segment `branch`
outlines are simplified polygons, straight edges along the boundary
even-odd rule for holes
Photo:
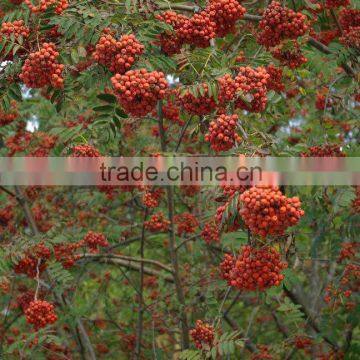
[[[140,245],[140,255],[141,259],[138,259],[141,261],[140,268],[140,283],[139,300],[138,315],[138,319],[136,333],[136,344],[135,353],[136,359],[141,359],[141,348],[143,328],[143,323],[144,301],[143,293],[144,289],[144,257],[145,235],[145,223],[148,213],[147,207],[144,212],[144,217],[142,227],[142,231]]]
[[[103,256],[95,254],[86,254],[85,258],[92,261],[106,264],[110,264],[125,267],[129,269],[129,270],[140,271],[141,265],[137,263],[130,260],[120,259],[122,258],[116,258],[108,256]],[[165,276],[160,272],[147,267],[144,267],[144,273],[151,276],[161,277],[166,281],[172,283],[174,282],[174,277],[170,275],[165,275]]]
[[[172,269],[168,266],[158,261],[150,259],[140,258],[136,258],[128,256],[123,255],[103,254],[93,254],[87,253],[82,256],[82,258],[89,259],[93,259],[97,257],[102,258],[104,258],[122,260],[129,263],[133,262],[138,263],[145,263],[152,264],[168,272],[173,273]]]
[[[180,307],[179,315],[180,315],[182,330],[182,348],[185,349],[189,348],[190,343],[189,334],[189,329],[187,320],[187,316],[185,310],[185,299],[183,290],[179,274],[179,269],[177,253],[176,248],[175,229],[174,222],[174,201],[173,186],[166,186],[167,194],[168,216],[170,223],[170,235],[169,244],[171,261],[173,269],[173,275],[177,297]],[[162,101],[158,101],[158,123],[160,136],[161,146],[162,151],[166,153],[166,140],[165,133],[163,125],[163,118]]]

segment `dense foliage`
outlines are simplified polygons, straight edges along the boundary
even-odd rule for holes
[[[360,187],[197,186],[157,187],[124,185],[84,187],[0,187],[0,357],[6,359],[170,359],[356,359],[360,352],[359,327],[359,245],[357,241],[360,206]],[[354,156],[358,155],[360,15],[354,0],[247,1],[229,0],[188,1],[136,0],[1,0],[0,11],[0,156],[151,156],[162,154],[241,154],[249,156]]]

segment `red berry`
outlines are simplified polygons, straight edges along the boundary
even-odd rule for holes
[[[168,84],[162,72],[152,71],[154,72],[149,72],[145,69],[138,70],[130,70],[123,75],[117,74],[111,79],[114,89],[120,103],[126,112],[134,116],[142,117],[148,114],[155,108],[157,101],[164,98]]]
[[[118,41],[110,34],[106,34],[101,37],[96,46],[96,50],[93,54],[93,58],[99,63],[107,67],[111,72],[123,74],[131,68],[137,57],[143,53],[144,47],[136,38],[133,34],[127,35],[123,35]]]
[[[202,349],[204,345],[211,347],[213,344],[215,336],[215,332],[214,327],[209,324],[204,323],[201,319],[196,321],[196,326],[194,329],[190,330],[190,335],[193,339],[195,343],[195,345],[198,349]]]
[[[43,43],[42,48],[38,51],[30,54],[23,65],[21,74],[19,76],[26,86],[30,88],[40,88],[50,84],[55,88],[62,88],[64,81],[62,77],[62,73],[64,68],[64,64],[59,64],[56,59],[59,55],[54,44],[52,43]]]
[[[304,212],[301,208],[301,202],[297,197],[289,198],[282,194],[280,190],[276,187],[268,186],[258,186],[250,188],[240,195],[241,207],[240,214],[246,225],[253,233],[265,237],[268,235],[283,235],[286,229],[291,226],[294,226],[304,214]]]
[[[54,311],[54,305],[46,301],[38,300],[33,300],[29,305],[25,311],[26,321],[34,326],[35,330],[39,330],[39,329],[44,327],[57,321],[57,316]]]

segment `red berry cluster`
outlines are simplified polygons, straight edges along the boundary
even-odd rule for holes
[[[142,199],[144,206],[146,206],[148,208],[155,208],[159,206],[159,203],[162,196],[164,192],[163,189],[159,188],[155,189],[147,190],[146,191],[143,196],[143,199]]]
[[[5,144],[9,151],[8,156],[12,156],[16,153],[19,152],[23,152],[29,145],[31,141],[32,137],[31,133],[24,130],[25,123],[20,123],[19,126],[15,135],[11,136],[6,139]]]
[[[295,197],[289,198],[282,194],[278,187],[266,186],[258,186],[250,188],[240,195],[241,207],[240,214],[248,228],[255,234],[265,237],[268,235],[283,235],[285,231],[288,227],[296,225],[301,217],[304,215],[299,198]]]
[[[354,293],[358,293],[360,289],[360,266],[355,263],[351,263],[346,265],[341,277],[340,282],[337,287],[331,283],[328,287],[327,285],[324,301],[328,304],[334,309],[339,307],[345,305],[346,309],[350,311],[356,307],[356,303],[350,299]],[[355,257],[352,261],[356,262],[359,259]]]
[[[39,157],[44,157],[48,156],[50,152],[54,147],[56,143],[57,139],[57,137],[52,135],[49,135],[46,133],[38,131],[38,132],[34,133],[31,140],[31,149],[29,153],[30,156]]]
[[[205,323],[201,320],[197,320],[196,325],[194,329],[190,330],[190,335],[194,341],[195,345],[198,349],[203,349],[204,345],[211,347],[213,344],[215,336],[215,331],[213,326],[209,324]]]
[[[274,90],[275,92],[279,92],[284,91],[285,87],[282,81],[283,72],[282,69],[277,67],[272,64],[271,64],[267,66],[266,65],[266,70],[269,75],[269,77],[267,81],[267,85],[266,85],[268,90]]]
[[[326,108],[332,107],[331,106],[332,103],[331,98],[330,98],[323,94],[319,92],[316,95],[315,105],[316,109],[320,110],[324,110],[326,106]]]
[[[305,349],[310,347],[311,345],[312,347],[313,341],[309,337],[303,336],[296,336],[294,340],[294,344],[297,349]]]
[[[339,23],[340,23],[343,30],[347,30],[351,27],[355,27],[360,26],[360,10],[358,9],[351,9],[343,8],[339,13]]]
[[[348,6],[350,4],[350,0],[326,0],[325,3],[325,7],[332,9],[330,8],[344,7]]]
[[[2,111],[0,108],[0,126],[5,126],[11,123],[17,119],[18,115],[17,111],[16,110],[6,111],[8,112]]]
[[[44,43],[39,51],[30,54],[23,65],[21,74],[19,76],[26,86],[30,88],[40,88],[47,85],[51,85],[56,88],[62,88],[64,81],[62,77],[62,73],[64,68],[64,64],[59,64],[56,59],[59,55],[54,44],[52,43]]]
[[[10,38],[12,34],[16,39],[20,37],[27,38],[30,34],[30,30],[29,28],[25,26],[25,24],[23,20],[15,20],[17,21],[9,22],[4,22],[1,24],[0,35],[2,35],[6,37],[6,38]]]
[[[267,72],[265,68],[259,67],[254,69],[248,66],[246,67],[240,67],[238,74],[235,79],[236,86],[237,92],[239,96],[235,103],[236,107],[252,112],[259,112],[264,111],[267,101],[267,83],[270,76]]]
[[[231,262],[228,254],[220,267],[223,272],[223,277],[227,280],[229,285],[235,287],[240,290],[245,290],[252,291],[259,290],[261,291],[271,287],[279,285],[285,276],[280,272],[287,267],[287,264],[281,261],[280,254],[274,249],[270,247],[255,248],[248,245],[242,247],[241,251],[238,257],[232,260],[234,267],[228,273],[228,268]]]
[[[54,11],[56,14],[60,14],[65,10],[68,8],[68,0],[35,0],[39,3],[38,4],[37,6],[33,4],[34,0],[24,0],[24,2],[29,8],[33,13],[45,12],[49,7],[55,7]]]
[[[210,44],[210,40],[217,36],[222,37],[235,30],[235,25],[236,21],[242,18],[246,10],[235,0],[211,0],[206,8],[200,12],[195,14],[190,18],[177,14],[172,11],[167,11],[156,16],[157,19],[170,25],[173,27],[174,32],[165,32],[160,35],[159,40],[162,49],[167,55],[171,55],[179,53],[183,44],[188,44],[200,47],[208,47]]]
[[[164,119],[168,120],[179,125],[179,126],[183,126],[184,125],[184,121],[180,118],[180,110],[178,106],[173,102],[168,100],[164,105],[163,103],[162,110]]]
[[[145,228],[150,231],[153,232],[164,232],[168,231],[170,223],[165,217],[162,211],[157,213],[152,215],[149,220],[144,222]]]
[[[158,100],[164,98],[168,84],[162,72],[152,71],[154,72],[149,72],[145,69],[141,69],[139,70],[131,70],[125,73],[124,75],[116,74],[111,80],[117,96],[120,103],[126,112],[132,115],[140,117],[145,116],[154,109]]]
[[[271,53],[275,59],[279,60],[282,65],[287,66],[292,69],[299,67],[308,61],[307,60],[302,53],[298,43],[294,41],[287,44],[283,44],[278,46],[271,50]]]
[[[0,208],[0,229],[2,226],[6,227],[14,217],[14,213],[13,210],[14,206],[12,204],[8,204],[10,205],[6,205],[4,208]]]
[[[230,74],[226,74],[221,77],[217,79],[218,87],[218,100],[219,106],[224,105],[233,100],[237,89],[236,84],[234,80],[231,76]]]
[[[345,260],[354,260],[360,248],[360,244],[355,242],[348,242],[346,243],[342,243],[341,246],[341,250],[338,258],[337,261],[339,263],[343,262]]]
[[[198,221],[195,216],[189,213],[185,212],[174,217],[174,221],[177,226],[177,234],[178,236],[182,236],[183,234],[187,234],[194,233],[199,225]]]
[[[235,266],[236,262],[236,257],[232,255],[228,254],[225,254],[223,261],[221,262],[219,267],[220,273],[221,278],[225,280],[230,284],[231,277],[230,275],[232,270]]]
[[[217,104],[213,97],[209,95],[209,86],[205,83],[199,85],[199,92],[204,95],[194,96],[188,89],[184,92],[178,92],[178,99],[179,103],[183,106],[185,111],[190,114],[195,115],[199,115],[199,116],[208,114],[216,109]]]
[[[199,13],[195,13],[190,19],[186,19],[181,27],[178,31],[179,36],[183,39],[184,43],[193,45],[202,48],[209,47],[211,39],[215,38],[216,34],[216,24],[209,15],[207,11],[202,11]]]
[[[201,236],[207,244],[216,243],[218,243],[220,240],[220,235],[218,227],[214,221],[210,221],[204,225],[204,227],[201,232]]]
[[[240,5],[240,3],[236,0],[210,0],[206,10],[210,17],[216,24],[215,32],[217,37],[223,37],[230,33],[235,33],[235,23],[243,17],[246,11],[246,9]]]
[[[106,247],[110,246],[104,234],[91,231],[89,231],[85,236],[82,241],[83,244],[87,245],[92,253],[96,253],[99,251],[99,247]]]
[[[241,138],[236,132],[237,123],[238,119],[238,115],[234,114],[232,115],[221,115],[215,120],[210,123],[209,127],[208,132],[205,136],[205,140],[211,144],[211,148],[217,152],[230,150],[232,148],[241,141]]]
[[[62,264],[65,269],[69,269],[70,268],[74,265],[76,261],[80,259],[81,256],[74,253],[84,244],[81,241],[77,243],[62,243],[54,245],[54,255],[56,260]]]
[[[258,351],[253,353],[251,356],[251,360],[272,360],[274,359],[272,355],[270,353],[269,347],[265,345],[257,345],[257,349]]]
[[[309,147],[309,148],[306,152],[300,153],[301,157],[344,157],[347,155],[342,151],[340,146],[335,144],[326,144],[319,146],[315,146]]]
[[[14,269],[15,273],[20,274],[25,274],[33,279],[37,276],[37,272],[41,273],[45,270],[47,266],[46,261],[50,258],[51,254],[50,250],[43,244],[41,243],[37,245],[26,251],[24,257],[15,265]]]
[[[189,20],[188,18],[180,14],[178,14],[172,11],[167,11],[160,14],[156,15],[156,18],[160,21],[170,25],[173,27],[174,32],[165,32],[160,35],[159,40],[161,47],[162,51],[166,54],[170,56],[179,53],[183,44],[184,44],[184,40],[181,35],[179,31],[183,26],[185,22]]]
[[[301,13],[295,12],[293,10],[286,7],[282,7],[280,3],[276,1],[272,1],[265,11],[261,21],[260,21],[259,25],[262,30],[259,34],[257,38],[258,43],[267,47],[268,48],[280,44],[283,39],[295,39],[305,34],[308,28],[305,22],[307,17]]]
[[[144,47],[136,38],[133,34],[127,35],[123,35],[118,41],[110,34],[105,34],[100,39],[93,54],[93,58],[99,63],[107,67],[111,72],[123,74],[130,69],[136,60],[137,56],[141,55],[144,51]]]
[[[360,49],[360,26],[352,27],[351,25],[349,28],[343,31],[343,36],[339,39],[341,43],[348,47]]]
[[[35,292],[31,290],[27,290],[27,291],[22,292],[16,299],[17,306],[22,309],[22,310],[24,313],[29,306],[30,304],[34,299],[35,295]]]
[[[327,46],[328,45],[338,36],[339,32],[337,29],[335,30],[327,30],[312,34],[314,38],[321,42],[322,43]]]
[[[54,305],[46,301],[40,300],[33,300],[25,311],[26,321],[34,326],[35,330],[39,330],[39,329],[44,327],[57,321],[57,316],[54,310]]]
[[[83,145],[77,145],[72,148],[72,156],[75,157],[100,157],[101,155],[99,151],[97,149],[90,145],[86,144],[81,144]]]

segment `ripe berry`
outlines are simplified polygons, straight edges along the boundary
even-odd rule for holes
[[[0,109],[0,126],[5,126],[9,124],[10,124],[17,119],[18,115],[18,114],[15,108],[13,110],[9,111],[6,112]]]
[[[215,332],[214,327],[209,324],[204,323],[202,320],[196,320],[196,325],[194,329],[190,330],[190,335],[193,339],[195,343],[195,345],[198,349],[202,349],[204,345],[206,345],[210,348],[213,344],[215,336]]]
[[[30,303],[28,307],[25,311],[26,321],[34,326],[35,330],[39,330],[39,329],[44,327],[57,321],[57,316],[54,310],[54,305],[46,301],[40,300],[35,300]]]
[[[144,222],[145,228],[150,231],[153,232],[164,232],[168,231],[170,223],[165,217],[162,211],[157,213],[152,215],[149,220]]]
[[[313,344],[313,341],[309,338],[305,336],[296,336],[294,340],[294,344],[297,349],[305,349],[309,347]]]
[[[239,256],[233,259],[230,259],[228,254],[225,258],[224,261],[220,266],[223,278],[226,279],[229,285],[235,287],[240,290],[244,290],[253,291],[258,290],[262,291],[273,286],[279,286],[284,277],[280,272],[287,267],[287,264],[282,262],[280,255],[275,249],[266,246],[258,249],[247,245],[242,247]],[[231,265],[233,266],[231,270],[229,270]]]
[[[7,38],[10,38],[10,36],[14,36],[16,40],[17,39],[22,36],[24,38],[28,37],[30,34],[30,30],[29,28],[25,26],[25,24],[23,20],[16,20],[12,22],[3,22],[1,25],[0,31],[0,35],[2,35]]]
[[[259,34],[257,38],[258,43],[267,47],[268,48],[280,44],[281,41],[285,39],[295,39],[305,34],[308,28],[305,23],[306,19],[306,16],[300,13],[294,12],[293,10],[286,7],[282,7],[280,3],[275,1],[272,1],[265,11],[261,21],[260,20],[259,26],[262,30]]]
[[[211,122],[209,126],[209,131],[205,136],[205,140],[211,143],[211,148],[217,152],[230,150],[232,148],[241,141],[240,136],[236,133],[236,129],[238,118],[236,114],[232,115],[220,115],[216,120]]]
[[[356,49],[360,49],[360,26],[355,26],[357,27],[350,26],[348,29],[343,31],[343,36],[339,39],[341,43],[348,47]]]
[[[149,72],[145,69],[138,70],[130,70],[123,75],[117,74],[111,79],[114,89],[120,103],[126,112],[134,116],[142,117],[148,114],[155,108],[157,101],[164,98],[168,84],[162,72],[152,71],[154,72]]]
[[[110,246],[104,234],[91,231],[89,231],[85,236],[82,241],[85,245],[87,245],[92,253],[96,253],[99,251],[98,247],[106,247]]]
[[[207,6],[205,11],[210,15],[210,19],[216,24],[215,31],[217,37],[223,37],[230,33],[235,33],[235,23],[242,18],[246,11],[246,9],[240,5],[240,3],[236,0],[210,0]]]
[[[129,70],[136,60],[137,57],[143,53],[144,47],[136,38],[133,34],[127,35],[123,35],[118,41],[110,34],[104,34],[99,40],[96,46],[96,50],[93,54],[93,58],[99,63],[105,66],[112,72],[122,74]]]
[[[201,11],[200,13],[196,13],[190,19],[186,19],[178,31],[180,38],[183,39],[184,43],[192,45],[203,48],[208,47],[211,39],[215,38],[216,34],[216,25],[209,15],[206,11]]]
[[[187,234],[194,233],[199,225],[198,221],[194,215],[185,212],[174,217],[174,221],[177,226],[177,234],[178,236],[182,236],[183,234]]]
[[[283,235],[286,229],[291,226],[294,226],[304,214],[304,212],[301,208],[301,202],[297,197],[289,198],[282,194],[278,187],[266,186],[258,186],[250,188],[240,195],[241,207],[240,214],[250,231],[263,237],[270,235]]]
[[[305,152],[300,153],[301,157],[344,157],[347,155],[342,151],[340,146],[335,144],[326,144],[319,146],[315,146],[309,147],[309,149]]]
[[[39,51],[30,54],[23,65],[21,74],[19,76],[26,86],[30,88],[40,88],[50,84],[55,88],[62,88],[64,81],[62,77],[62,73],[64,68],[64,64],[59,64],[56,59],[59,55],[54,44],[52,43],[44,43]]]
[[[72,148],[72,156],[75,157],[100,157],[101,155],[99,151],[97,149],[90,145],[86,144],[81,144],[83,145],[77,145]]]
[[[39,275],[46,269],[47,265],[47,261],[51,255],[50,251],[44,244],[40,243],[25,252],[24,257],[20,259],[20,260],[14,267],[15,273],[20,274],[25,274],[31,278],[35,278],[39,270]]]
[[[189,20],[188,18],[180,14],[178,14],[172,11],[167,11],[160,14],[156,15],[156,18],[160,21],[172,26],[173,32],[167,31],[159,35],[159,41],[162,51],[169,56],[179,53],[184,42],[184,38],[180,35],[179,31],[185,22]]]
[[[200,95],[194,96],[188,89],[184,92],[178,92],[178,99],[179,103],[183,106],[185,111],[190,114],[195,115],[199,115],[199,116],[208,114],[213,111],[216,107],[216,103],[213,97],[209,95],[209,90],[208,85],[205,83],[198,86]]]
[[[340,23],[343,30],[347,30],[351,27],[355,27],[360,26],[360,10],[358,9],[351,9],[343,8],[339,13],[339,23]]]
[[[211,221],[205,224],[203,229],[201,232],[201,236],[207,244],[216,243],[218,243],[220,240],[220,236],[218,227],[214,221]]]
[[[145,206],[148,208],[155,208],[159,206],[159,203],[162,196],[164,192],[162,188],[158,188],[156,189],[146,190],[146,192],[144,193],[142,201],[143,201],[144,206]]]
[[[36,0],[38,3],[38,5],[33,5],[34,0],[24,0],[24,2],[29,8],[33,13],[45,12],[48,8],[53,6],[55,7],[54,11],[56,14],[60,14],[65,10],[68,8],[68,0]]]
[[[285,88],[284,84],[282,83],[282,79],[283,73],[282,69],[276,67],[272,64],[266,66],[266,70],[270,77],[268,78],[267,83],[267,89],[273,90],[276,92],[282,92]]]
[[[343,6],[344,7],[348,6],[350,4],[350,0],[325,0],[325,7],[328,8],[335,8]]]
[[[240,67],[238,74],[235,79],[236,89],[237,87],[237,93],[239,96],[235,103],[236,107],[252,112],[260,112],[264,111],[266,106],[267,100],[266,93],[267,95],[267,83],[270,76],[267,72],[265,68],[259,67],[254,69],[248,66],[246,67]]]
[[[282,65],[287,66],[292,69],[299,67],[307,62],[307,58],[304,57],[302,53],[298,43],[294,41],[287,44],[283,44],[278,46],[271,50],[271,53],[275,59],[279,60]]]

